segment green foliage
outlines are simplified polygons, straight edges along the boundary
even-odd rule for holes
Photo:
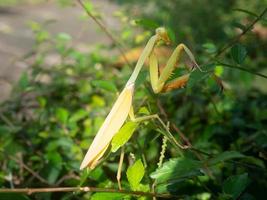
[[[237,44],[231,48],[231,54],[234,60],[237,64],[242,64],[247,54],[247,52],[245,48],[246,47],[241,46],[243,45]]]
[[[91,198],[89,199],[94,200],[108,200],[106,199],[115,200],[119,200],[123,199],[124,195],[125,196],[124,194],[114,193],[104,193],[101,192],[93,194]]]
[[[115,152],[129,140],[134,132],[138,125],[138,123],[129,121],[131,122],[126,122],[116,135],[113,138],[111,144],[112,148],[111,151],[114,152]]]
[[[250,182],[250,180],[247,173],[239,175],[229,177],[223,184],[223,192],[229,195],[234,199],[237,199],[240,195],[243,192]]]
[[[205,171],[205,167],[206,168],[231,159],[240,158],[244,157],[243,155],[238,152],[232,151],[227,151],[222,153],[221,153],[206,161],[200,161],[187,158],[184,157],[180,158],[172,159],[169,161],[164,163],[162,167],[158,169],[154,172],[151,175],[152,178],[157,180],[158,183],[168,182],[173,180],[177,181],[182,180],[189,178],[194,177],[201,175],[203,175],[201,172]]]
[[[132,190],[137,190],[139,187],[139,185],[145,173],[145,169],[141,160],[139,158],[135,163],[128,168],[126,174],[127,174],[127,178],[129,182],[130,186]]]
[[[158,169],[154,172],[151,175],[152,178],[157,180],[158,183],[161,183],[173,180],[177,180],[177,181],[192,177],[194,176],[201,175],[200,170],[202,165],[201,162],[187,158],[176,158],[164,163],[162,167]]]
[[[157,28],[159,27],[159,23],[158,25],[155,21],[147,19],[137,19],[139,20],[135,20],[136,24],[141,26],[145,28],[151,29],[153,31]]]
[[[217,163],[226,161],[232,159],[238,158],[242,158],[245,156],[243,155],[239,152],[233,151],[226,151],[222,153],[217,155],[211,159],[209,160],[209,164],[212,165],[217,164]]]
[[[116,87],[114,83],[113,85],[110,81],[98,80],[94,80],[96,81],[92,81],[92,83],[96,88],[100,88],[105,90],[108,91],[113,92],[117,92],[117,88]]]
[[[27,73],[26,72],[22,73],[22,74],[18,83],[19,90],[23,90],[22,91],[26,90],[29,86],[29,78]]]

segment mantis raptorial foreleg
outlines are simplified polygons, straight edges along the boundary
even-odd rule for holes
[[[157,59],[154,53],[152,52],[149,57],[150,71],[150,77],[152,88],[155,93],[159,93],[163,91],[168,91],[179,88],[183,87],[185,85],[189,78],[190,74],[186,74],[177,78],[172,80],[171,82],[167,83],[165,82],[168,80],[180,59],[181,59],[182,52],[185,52],[193,63],[194,63],[194,65],[198,67],[198,66],[192,53],[184,44],[179,44],[175,49],[172,54],[163,70],[162,70],[161,74],[159,74],[159,70],[158,63]]]

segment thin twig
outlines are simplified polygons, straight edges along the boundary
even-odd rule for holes
[[[15,159],[11,157],[10,158],[15,160],[17,162],[19,162],[24,169],[25,169],[30,173],[37,179],[41,182],[46,184],[49,185],[51,184],[37,173],[35,172],[25,164],[24,163],[17,160],[17,161]]]
[[[119,41],[115,38],[111,32],[107,29],[103,23],[99,20],[87,9],[85,5],[82,1],[83,0],[77,0],[77,1],[85,11],[90,18],[100,27],[107,36],[114,44],[117,48],[120,53],[127,64],[128,65],[131,67],[131,65],[126,56],[124,52],[126,52]]]
[[[225,63],[218,62],[217,64],[224,66],[229,68],[236,69],[250,73],[267,79],[267,75],[266,75],[256,72],[249,70],[249,69],[238,66],[233,65]]]
[[[72,179],[79,180],[80,180],[80,177],[74,174],[69,174],[65,175],[58,180],[55,185],[56,186],[58,186],[66,180]]]
[[[175,131],[176,129],[176,131],[180,136],[186,143],[187,148],[185,149],[192,150],[193,150],[193,152],[198,159],[202,161],[204,160],[203,156],[200,153],[200,151],[195,151],[195,147],[194,149],[193,147],[189,140],[180,130],[174,123],[171,123],[172,126]],[[168,118],[167,112],[165,110],[162,106],[160,100],[157,100],[157,105],[161,113],[164,115],[165,119],[165,120],[169,121]],[[213,177],[211,170],[209,169],[207,164],[204,161],[203,164],[204,162],[203,166],[207,173],[210,177]]]
[[[0,119],[2,119],[10,128],[15,129],[15,127],[13,123],[12,124],[11,120],[8,119],[4,114],[0,113]]]
[[[55,188],[17,188],[13,189],[7,188],[2,188],[0,189],[0,193],[25,193],[29,195],[33,194],[34,193],[41,193],[60,192],[99,192],[114,193],[129,194],[127,195],[140,196],[158,197],[163,198],[171,198],[178,197],[170,194],[162,194],[147,192],[138,191],[120,190],[110,188],[106,188],[86,187],[57,187]]]
[[[190,147],[192,146],[189,140],[180,130],[175,124],[171,123],[171,125],[173,128],[179,135],[185,143],[187,147],[188,146]],[[161,101],[158,98],[157,102],[157,106],[159,109],[160,113],[164,116],[165,120],[169,121],[168,118],[168,116],[165,110],[162,105]]]
[[[257,22],[264,16],[267,11],[267,8],[265,8],[263,12],[245,29],[238,35],[233,38],[225,45],[219,50],[218,51],[216,55],[215,54],[214,58],[220,57],[219,56],[229,48],[233,46],[235,43],[239,41],[241,37],[245,35],[248,31],[250,31]]]
[[[35,172],[23,162],[14,157],[10,155],[8,155],[9,158],[13,160],[19,164],[26,170],[31,174],[37,179],[41,182],[45,184],[50,185],[49,182],[42,177],[37,173]]]

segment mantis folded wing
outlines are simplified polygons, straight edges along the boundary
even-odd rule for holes
[[[131,107],[132,101],[133,92],[134,88],[134,84],[127,84],[119,96],[105,120],[94,139],[82,163],[80,168],[82,169],[86,167],[87,166],[91,168],[95,167],[99,159],[102,157],[114,135],[117,133],[123,124],[127,117]]]
[[[184,75],[166,84],[166,82],[170,76],[174,69],[181,56],[182,50],[188,55],[192,62],[196,64],[194,57],[190,50],[183,44],[178,45],[169,59],[166,65],[161,74],[159,74],[157,59],[153,52],[154,47],[161,41],[167,44],[170,42],[166,30],[163,28],[156,29],[156,34],[151,37],[143,51],[141,55],[131,76],[117,99],[112,108],[95,137],[84,158],[81,164],[80,169],[84,169],[86,167],[93,169],[97,164],[107,149],[114,136],[119,130],[122,126],[126,120],[131,110],[132,103],[134,90],[135,82],[141,69],[146,59],[149,58],[150,64],[150,77],[153,90],[156,94],[162,91],[169,91],[176,88],[180,88],[185,85],[189,78],[189,74]]]

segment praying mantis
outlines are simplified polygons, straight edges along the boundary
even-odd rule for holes
[[[134,117],[132,105],[135,83],[138,76],[146,60],[149,59],[149,64],[150,80],[154,93],[164,92],[183,87],[189,79],[190,73],[183,75],[168,82],[168,80],[180,59],[183,52],[186,53],[195,66],[198,66],[192,53],[184,44],[179,44],[175,49],[170,57],[161,73],[159,73],[158,60],[153,51],[156,45],[162,42],[169,45],[170,41],[166,29],[162,27],[156,29],[155,34],[150,38],[140,56],[134,70],[125,86],[113,106],[110,112],[104,121],[87,152],[81,164],[80,168],[81,170],[87,167],[91,169],[95,168],[107,150],[113,138],[123,125],[125,122],[128,116],[134,121],[140,121],[155,118],[159,120],[162,125],[162,122],[157,115],[146,116],[138,118]],[[120,176],[118,174],[117,178],[119,183]]]

